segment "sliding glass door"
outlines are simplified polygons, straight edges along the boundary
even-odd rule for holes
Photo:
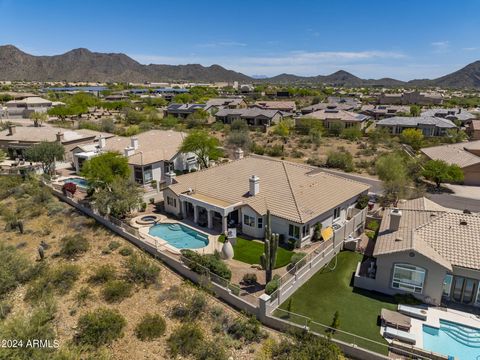
[[[453,284],[452,299],[457,302],[460,302],[466,304],[471,304],[475,299],[478,283],[478,281],[473,279],[455,276],[453,280]]]

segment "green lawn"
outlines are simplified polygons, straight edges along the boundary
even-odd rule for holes
[[[234,259],[245,263],[252,264],[260,264],[260,257],[264,251],[264,244],[256,241],[249,240],[239,237],[237,237],[236,245],[234,247]],[[280,247],[278,247],[277,255],[276,264],[275,268],[279,268],[285,266],[290,263],[293,252]],[[224,241],[224,236],[218,239],[222,242]]]
[[[345,251],[339,254],[336,268],[332,271],[328,266],[321,270],[284,302],[280,308],[301,315],[307,316],[316,322],[331,326],[335,311],[339,311],[339,329],[385,344],[387,343],[381,336],[376,322],[382,308],[395,310],[396,305],[392,297],[351,288],[350,283],[358,262],[363,258],[361,254]],[[356,345],[382,353],[387,353],[386,347],[373,344],[367,341],[357,340]],[[278,311],[274,315],[305,325],[305,319],[285,318],[285,313]],[[352,343],[352,337],[337,333],[333,337]],[[311,330],[319,332],[323,331],[311,325]]]

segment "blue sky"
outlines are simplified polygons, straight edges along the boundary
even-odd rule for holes
[[[423,0],[388,1],[350,0],[335,1],[277,0],[210,1],[204,0],[163,1],[59,0],[0,0],[0,44],[12,44],[29,53],[37,55],[55,55],[80,47],[101,52],[123,52],[142,63],[160,63],[175,64],[198,63],[205,65],[217,64],[250,75],[274,75],[285,72],[306,75],[328,74],[341,69],[365,78],[393,77],[404,80],[440,76],[480,59],[480,0],[437,1]]]

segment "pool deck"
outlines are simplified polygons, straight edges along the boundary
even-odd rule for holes
[[[423,349],[423,324],[435,328],[440,328],[440,320],[444,320],[466,326],[478,329],[480,330],[480,318],[473,314],[452,309],[439,307],[429,307],[425,310],[427,311],[427,316],[425,321],[411,317],[411,326],[410,333],[415,336],[416,343],[415,347]],[[383,330],[381,326],[381,332],[383,336]]]

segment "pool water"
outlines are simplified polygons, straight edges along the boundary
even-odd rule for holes
[[[62,181],[65,183],[73,183],[77,185],[77,186],[82,188],[86,188],[88,187],[88,183],[85,179],[79,178],[69,178]]]
[[[439,329],[424,325],[423,326],[423,349],[449,356],[455,356],[456,359],[461,360],[475,360],[480,359],[480,329],[477,329],[441,319]]]
[[[171,245],[179,249],[198,249],[207,246],[209,242],[208,236],[181,224],[171,223],[165,223],[152,226],[149,230],[149,234],[162,239]]]

